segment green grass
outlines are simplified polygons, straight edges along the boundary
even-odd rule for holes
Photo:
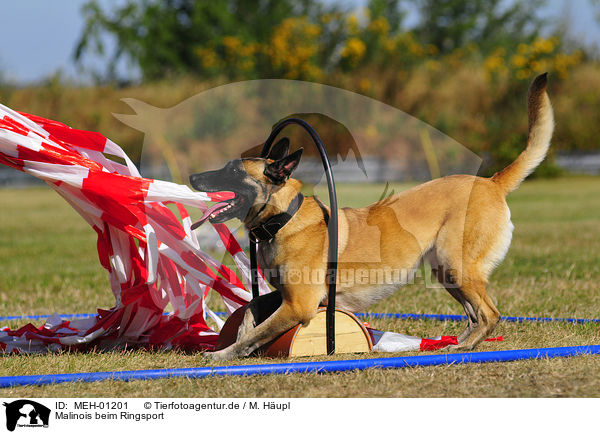
[[[208,378],[198,380],[174,379],[127,383],[112,381],[100,385],[82,383],[35,387],[23,387],[0,390],[0,396],[86,396],[319,397],[420,396],[427,397],[600,396],[600,361],[598,355],[564,359],[533,360],[507,363],[386,370],[372,370],[322,375],[312,374],[273,376]],[[515,227],[512,246],[505,260],[492,275],[489,292],[503,315],[600,318],[600,288],[600,178],[568,178],[528,181],[508,198]],[[107,278],[96,257],[95,232],[56,194],[49,189],[35,188],[21,190],[1,189],[0,195],[3,211],[0,215],[0,315],[94,312],[96,308],[111,307],[114,301]],[[12,375],[207,366],[198,353],[131,351],[122,352],[7,356],[0,357],[0,375]],[[501,323],[494,334],[504,336],[504,342],[485,342],[476,350],[481,351],[590,344],[600,344],[600,328],[597,324],[527,323]],[[395,295],[373,307],[372,312],[462,313],[460,306],[443,290],[415,284],[400,289]],[[430,321],[370,320],[372,327],[420,336],[457,334],[464,327],[463,323]],[[343,206],[361,206],[378,199],[384,187],[369,185],[340,185],[337,192]],[[272,363],[284,360],[243,359],[234,364]],[[334,359],[358,358],[358,356],[336,355]],[[368,357],[399,356],[374,353]],[[325,356],[300,360],[329,360]],[[3,324],[16,327],[22,324],[14,323]]]

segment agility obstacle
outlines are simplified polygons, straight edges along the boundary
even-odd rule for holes
[[[336,301],[336,281],[338,254],[338,208],[336,188],[330,161],[324,145],[317,132],[304,120],[297,118],[289,118],[283,120],[276,124],[265,142],[261,153],[261,157],[266,157],[276,137],[283,129],[289,125],[296,124],[303,128],[310,136],[320,156],[323,166],[327,182],[328,188],[330,211],[327,223],[328,237],[328,258],[326,278],[328,283],[328,300],[326,311],[326,344],[327,354],[333,354],[335,351],[335,323],[336,311],[335,307]],[[255,242],[253,248],[255,252],[257,247]],[[355,320],[355,327],[359,322]],[[369,340],[368,334],[365,339]],[[367,345],[371,346],[370,341]]]

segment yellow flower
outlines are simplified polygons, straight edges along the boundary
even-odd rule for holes
[[[518,54],[512,56],[511,61],[512,65],[518,68],[520,68],[524,67],[527,63],[528,62],[526,57],[522,55]]]
[[[523,43],[520,43],[517,48],[517,52],[522,55],[526,54],[529,50],[529,46]]]
[[[368,30],[374,33],[381,35],[386,35],[389,31],[389,24],[386,18],[385,18],[381,16],[370,22],[368,26]]]
[[[353,14],[352,14],[348,16],[347,21],[348,31],[350,34],[354,34],[358,33],[359,27],[359,22],[357,17]]]
[[[218,59],[216,54],[213,50],[204,48],[200,48],[197,50],[197,54],[201,59],[202,64],[205,69],[210,69],[218,65]]]
[[[574,53],[570,56],[571,64],[571,65],[575,65],[580,63],[582,59],[583,54],[581,50],[578,49],[573,52]]]
[[[409,51],[414,55],[418,57],[422,56],[423,55],[425,50],[424,49],[421,45],[415,42],[413,42],[408,44]]]
[[[230,60],[234,58],[239,54],[242,43],[240,39],[234,36],[224,36],[221,40],[225,50],[226,57],[230,59]]]
[[[245,45],[244,45],[240,48],[239,53],[242,57],[250,57],[254,55],[258,52],[259,49],[258,44],[254,43],[249,43]]]
[[[426,47],[427,54],[433,55],[437,54],[439,50],[438,49],[435,45],[431,44],[428,44]]]
[[[371,87],[371,82],[370,80],[366,78],[362,78],[359,83],[359,90],[364,93],[365,92],[367,92]]]
[[[427,60],[425,64],[427,69],[432,71],[436,71],[440,70],[441,65],[439,61],[430,59],[431,60]]]
[[[397,44],[395,40],[393,39],[389,39],[389,38],[384,41],[384,48],[386,51],[391,53],[392,52],[396,49]]]
[[[504,56],[506,54],[506,50],[502,47],[500,47],[496,49],[493,54],[499,56]]]
[[[506,72],[507,68],[505,64],[505,57],[504,59],[505,50],[501,48],[494,51],[490,56],[485,59],[484,64],[484,73],[487,79],[491,79],[494,75]]]
[[[366,51],[366,47],[363,41],[356,37],[352,37],[347,40],[345,45],[341,52],[341,56],[349,61],[353,64],[357,64],[361,60],[364,55]]]
[[[529,78],[530,74],[531,74],[530,70],[526,69],[521,69],[516,72],[516,77],[521,80]]]
[[[333,14],[329,13],[327,14],[323,14],[321,17],[321,21],[323,24],[327,24],[333,20]]]
[[[283,20],[274,30],[269,45],[265,50],[273,66],[281,71],[286,78],[315,78],[318,68],[314,67],[311,63],[318,50],[319,45],[317,39],[321,31],[319,27],[310,23],[306,17],[294,17]]]
[[[544,66],[544,62],[537,60],[533,60],[535,61],[532,61],[530,66],[533,71],[537,72],[541,72],[545,69]]]
[[[534,41],[533,46],[534,50],[539,53],[550,53],[554,50],[555,46],[553,40],[540,38],[538,38]]]
[[[366,136],[370,138],[374,138],[378,136],[378,131],[374,124],[370,122],[365,131]]]
[[[496,56],[489,56],[484,62],[484,68],[487,70],[492,72],[498,70],[504,65],[504,61],[502,57]]]
[[[249,71],[248,72],[253,70],[255,66],[255,64],[254,60],[250,59],[245,59],[247,60],[243,60],[240,64],[240,68],[245,71]]]

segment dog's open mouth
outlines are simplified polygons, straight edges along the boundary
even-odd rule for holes
[[[194,230],[200,226],[208,220],[212,223],[219,223],[230,219],[234,217],[232,211],[237,210],[238,206],[235,199],[216,203],[218,204],[213,205],[206,210],[201,219],[192,224],[191,229]]]

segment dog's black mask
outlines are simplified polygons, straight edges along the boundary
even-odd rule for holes
[[[220,203],[222,205],[211,212],[208,218],[211,223],[221,223],[234,218],[237,218],[243,221],[247,216],[250,209],[256,199],[257,193],[256,187],[248,183],[248,175],[243,167],[242,160],[239,159],[228,162],[222,169],[190,175],[190,183],[193,188],[199,191],[210,192],[229,191],[235,193],[235,198]]]
[[[218,203],[209,209],[201,220],[193,225],[193,229],[208,220],[212,223],[221,223],[234,218],[245,221],[253,206],[260,207],[269,201],[270,194],[276,189],[285,184],[299,163],[302,153],[302,148],[289,155],[289,141],[286,137],[274,144],[266,158],[248,158],[232,160],[225,165],[222,169],[190,175],[190,182],[191,186],[199,191],[210,192],[229,191],[235,194],[234,199]],[[260,213],[259,209],[253,212]]]

